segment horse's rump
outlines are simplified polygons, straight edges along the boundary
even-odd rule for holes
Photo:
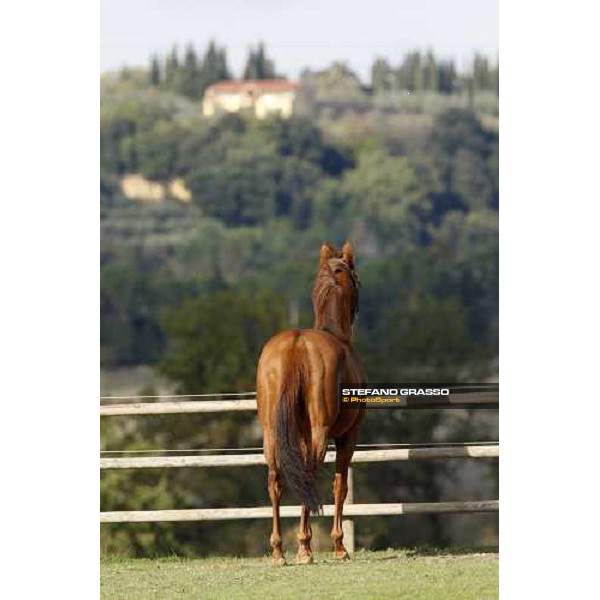
[[[303,504],[306,504],[311,512],[321,512],[322,506],[316,483],[317,468],[319,463],[317,457],[313,456],[310,437],[310,427],[306,402],[309,365],[305,346],[298,331],[283,359],[283,369],[279,397],[275,411],[276,447],[276,459],[286,480]]]

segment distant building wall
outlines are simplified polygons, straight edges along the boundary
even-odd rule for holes
[[[257,118],[264,118],[272,114],[279,114],[286,119],[292,115],[298,88],[297,84],[281,80],[247,80],[238,82],[232,81],[217,83],[206,89],[202,104],[202,111],[204,116],[211,117],[217,114],[226,113],[253,112]]]
[[[148,179],[140,174],[129,174],[122,177],[120,183],[121,191],[126,198],[139,201],[153,203],[161,203],[169,196],[176,200],[185,203],[191,202],[192,198],[191,192],[187,187],[181,178],[174,178],[166,184]]]
[[[255,113],[258,118],[263,118],[272,113],[280,113],[283,118],[288,118],[292,115],[294,102],[296,96],[296,92],[281,92],[279,93],[267,93],[260,96],[255,103]]]

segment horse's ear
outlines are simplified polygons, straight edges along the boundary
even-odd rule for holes
[[[338,252],[330,243],[324,242],[321,248],[320,253],[320,262],[324,262],[330,259],[338,256]]]
[[[352,269],[354,269],[354,250],[352,244],[347,240],[342,247],[342,260]]]

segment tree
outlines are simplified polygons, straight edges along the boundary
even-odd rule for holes
[[[247,80],[256,80],[277,78],[273,61],[266,56],[265,49],[263,43],[259,43],[256,49],[251,48],[248,57],[243,74],[243,78]]]
[[[479,120],[472,111],[461,109],[450,109],[436,118],[431,134],[432,152],[436,157],[447,156],[452,156],[461,148],[470,150],[487,158],[493,150],[495,142],[495,136],[484,128]]]
[[[159,325],[161,306],[165,302],[158,289],[158,282],[133,271],[115,266],[101,270],[101,356],[103,365],[126,365],[155,363],[164,349],[164,333]]]
[[[499,96],[499,61],[497,60],[495,65],[491,71],[490,75],[492,84],[492,89],[496,96]]]
[[[474,92],[483,91],[490,91],[493,89],[493,85],[490,72],[488,58],[480,54],[476,54],[473,60],[472,73]]]
[[[190,43],[185,50],[183,63],[179,69],[180,73],[178,80],[178,87],[176,91],[186,96],[194,99],[198,97],[200,89],[200,78],[197,55],[194,48]]]
[[[407,90],[413,92],[420,92],[423,88],[423,83],[422,60],[420,52],[416,51],[406,55],[402,64],[398,72],[398,81],[400,89]]]
[[[381,252],[397,253],[422,242],[425,231],[425,226],[431,207],[426,187],[411,162],[404,157],[391,157],[380,150],[360,154],[357,169],[346,171],[341,190],[350,197],[348,209],[353,215],[353,234],[363,236]]]
[[[227,150],[225,162],[200,165],[189,177],[190,187],[198,205],[208,216],[219,218],[229,226],[252,225],[262,224],[275,214],[277,190],[277,174],[281,166],[277,155],[267,149],[258,151],[245,148]]]
[[[230,79],[231,75],[227,63],[226,52],[224,48],[219,48],[212,40],[208,45],[201,60],[199,58],[193,45],[188,43],[181,63],[176,46],[173,48],[166,59],[162,82],[165,88],[195,100],[201,97],[207,87],[219,81]]]
[[[179,146],[181,139],[188,133],[185,129],[171,122],[159,121],[152,130],[140,133],[136,140],[136,145],[138,168],[141,173],[149,178],[166,181],[176,175],[179,155]]]
[[[166,317],[165,330],[169,339],[169,350],[160,367],[162,372],[177,383],[182,393],[198,393],[198,389],[208,392],[230,392],[251,389],[255,386],[256,365],[261,349],[270,337],[288,325],[287,304],[283,298],[269,292],[257,292],[251,295],[232,291],[220,291],[209,296],[189,299]]]
[[[199,94],[202,94],[207,87],[217,82],[225,80],[231,79],[231,75],[227,63],[225,48],[218,48],[212,40],[208,46],[206,51],[203,57],[200,71]]]
[[[377,59],[374,63],[371,70],[371,85],[374,93],[379,93],[389,91],[393,88],[393,72],[387,60],[383,59]]]
[[[451,187],[453,192],[467,205],[473,209],[485,209],[492,205],[494,198],[494,182],[486,158],[476,153],[460,148],[454,156],[452,167],[452,178]]]
[[[438,92],[438,70],[435,58],[432,52],[430,50],[426,55],[423,70],[423,90],[431,92]]]
[[[153,55],[151,59],[150,72],[149,76],[151,85],[157,87],[161,84],[161,73],[159,60],[157,56]]]
[[[463,213],[451,212],[447,214],[442,224],[434,233],[431,251],[436,260],[436,288],[443,291],[445,295],[455,297],[465,309],[467,327],[472,338],[478,340],[481,356],[490,358],[497,355],[498,343],[498,212],[486,209]]]
[[[485,129],[472,111],[460,109],[452,109],[439,116],[435,121],[430,140],[430,148],[433,160],[439,174],[441,193],[458,197],[464,205],[474,208],[481,208],[494,205],[497,197],[497,185],[490,170],[494,163],[490,160],[497,147],[497,137]]]
[[[451,61],[444,61],[439,63],[438,68],[438,89],[441,94],[448,95],[454,93],[456,86],[456,73],[454,63]]]
[[[279,119],[275,118],[257,122],[245,121],[238,115],[230,115],[215,123],[205,135],[194,136],[194,146],[182,148],[179,153],[188,171],[186,176],[198,207],[207,215],[220,219],[229,226],[257,225],[278,217],[290,218],[298,230],[308,227],[312,220],[313,194],[320,178],[327,175],[338,176],[355,164],[352,153],[344,146],[326,142],[320,129],[306,118]]]
[[[175,45],[166,59],[165,64],[165,69],[164,84],[167,89],[174,89],[177,81],[179,66],[178,51]]]
[[[276,144],[278,152],[283,156],[294,156],[313,163],[319,167],[323,172],[329,175],[338,176],[346,170],[354,166],[354,158],[350,149],[340,144],[332,144],[325,141],[322,131],[309,119],[301,117],[293,117],[289,119],[276,118],[265,121],[260,126]]]

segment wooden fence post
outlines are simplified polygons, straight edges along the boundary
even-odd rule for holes
[[[350,519],[344,519],[342,522],[342,528],[344,536],[343,540],[346,550],[352,555],[355,551],[355,528],[354,521]],[[345,504],[354,504],[353,483],[353,468],[351,465],[348,469],[348,477],[347,479],[348,491]]]

